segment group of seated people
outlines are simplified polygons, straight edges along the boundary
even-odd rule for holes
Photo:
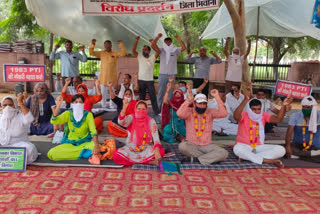
[[[109,106],[117,107],[117,116],[111,120],[126,132],[126,141],[124,146],[115,150],[112,157],[115,163],[124,165],[141,164],[151,164],[158,165],[165,153],[161,145],[158,127],[155,119],[160,112],[161,117],[162,141],[169,143],[179,143],[179,151],[193,161],[206,165],[226,160],[228,156],[227,150],[213,143],[212,138],[212,133],[237,135],[233,151],[240,159],[247,160],[259,164],[265,163],[283,167],[280,157],[295,157],[320,162],[320,144],[318,126],[320,115],[317,111],[317,103],[313,97],[309,96],[302,100],[302,110],[290,115],[285,146],[264,144],[265,132],[272,132],[273,127],[282,121],[285,115],[290,109],[292,98],[285,98],[280,110],[274,107],[263,90],[258,90],[256,97],[252,97],[252,89],[250,83],[241,94],[239,84],[235,84],[234,79],[228,79],[227,83],[231,86],[231,92],[213,89],[209,93],[213,99],[209,101],[206,93],[200,93],[208,90],[208,75],[197,76],[193,89],[191,82],[181,82],[174,84],[175,76],[162,73],[159,82],[158,97],[154,91],[154,82],[152,78],[154,61],[161,52],[156,46],[156,41],[161,37],[160,33],[157,38],[151,42],[157,54],[148,61],[151,47],[143,46],[144,63],[149,69],[139,72],[139,92],[140,100],[134,95],[137,90],[131,82],[131,74],[124,74],[124,82],[120,86],[118,95],[115,94],[114,81],[107,81],[115,78],[115,73],[101,73],[100,80],[95,80],[95,87],[89,90],[80,77],[67,78],[63,77],[63,87],[58,80],[55,89],[61,92],[60,96],[54,99],[45,83],[38,83],[34,88],[34,94],[29,98],[22,94],[17,95],[17,99],[13,97],[4,97],[1,104],[3,110],[0,116],[0,146],[6,146],[25,147],[27,151],[27,163],[31,163],[36,160],[38,153],[36,147],[28,141],[28,135],[49,135],[59,130],[63,130],[63,136],[61,144],[51,149],[47,155],[51,160],[76,160],[84,157],[94,164],[100,157],[101,149],[98,139],[98,135],[103,129],[103,119],[95,116],[91,112],[94,104],[100,102],[102,107],[107,106],[106,95],[110,95]],[[187,58],[193,61],[206,63],[196,68],[206,70],[211,64],[220,63],[221,59],[211,52],[215,59],[206,58],[206,49],[202,48],[200,52],[201,61],[199,57],[191,58],[191,52]],[[170,66],[170,56],[182,51],[171,46],[172,41],[165,39],[168,44],[168,53],[163,55],[166,59],[161,66]],[[145,100],[147,88],[153,109],[155,114],[154,119],[148,115],[148,105]],[[110,53],[94,52],[94,39],[89,51],[95,56],[106,55],[107,59],[114,57]],[[137,36],[133,51],[134,55],[140,57],[135,49],[139,40]],[[148,78],[142,78],[140,74],[150,69]],[[105,45],[111,50],[111,41],[106,41]],[[109,70],[107,60],[101,66]],[[117,51],[114,56],[119,56],[124,54]],[[241,57],[227,54],[230,58]]]
[[[66,79],[66,83],[61,92],[61,96],[54,100],[45,83],[38,83],[35,87],[34,94],[27,101],[22,93],[15,98],[10,96],[2,98],[1,105],[3,109],[0,119],[0,146],[26,147],[27,153],[27,163],[31,163],[36,160],[38,153],[36,147],[28,141],[28,131],[33,135],[43,135],[53,132],[55,125],[64,125],[64,135],[61,144],[48,151],[48,158],[55,161],[64,160],[76,160],[82,158],[88,159],[100,154],[100,148],[94,116],[91,112],[92,107],[101,97],[99,90],[99,81],[96,81],[97,95],[88,95],[87,88],[84,84],[77,84],[75,96],[66,93],[70,79]],[[250,86],[239,95],[236,87],[231,93],[232,96],[236,95],[236,99],[242,97],[240,105],[233,111],[233,118],[237,123],[237,135],[233,151],[240,159],[247,160],[259,164],[265,163],[283,167],[280,158],[284,156],[291,157],[299,157],[305,160],[320,162],[320,152],[318,124],[320,120],[320,114],[317,110],[317,101],[311,96],[305,97],[301,102],[302,110],[294,113],[290,116],[286,138],[286,146],[264,144],[266,124],[276,124],[282,121],[292,101],[290,97],[284,99],[280,110],[275,111],[266,101],[260,89],[256,97],[252,97]],[[191,85],[182,83],[178,89],[174,89],[173,79],[169,80],[163,102],[161,126],[163,130],[163,141],[170,143],[179,142],[179,151],[187,157],[192,157],[193,161],[197,161],[201,164],[207,165],[226,160],[228,151],[212,142],[212,128],[219,120],[229,117],[231,111],[224,92],[214,89],[209,92],[214,99],[208,103],[208,97],[196,89],[192,89]],[[157,125],[154,119],[148,116],[148,104],[143,100],[134,100],[132,90],[125,90],[122,99],[113,94],[110,82],[109,87],[112,100],[119,106],[119,114],[113,121],[126,129],[128,134],[124,146],[115,150],[112,158],[115,163],[124,165],[141,164],[158,164],[163,157],[165,152],[161,145]],[[72,107],[60,111],[64,101],[70,102]],[[169,90],[173,90],[173,97],[169,100],[168,96]],[[274,116],[267,112],[269,110],[273,111]]]

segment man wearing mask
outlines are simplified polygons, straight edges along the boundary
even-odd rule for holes
[[[315,99],[311,96],[307,96],[301,101],[302,110],[294,113],[290,116],[286,136],[286,146],[285,144],[286,151],[286,155],[288,158],[293,157],[297,158],[298,157],[303,160],[307,161],[320,163],[320,132],[319,128],[320,120],[320,112],[316,110],[318,104]],[[291,139],[293,135],[293,140]]]
[[[73,45],[72,41],[68,40],[65,43],[65,47],[66,51],[59,51],[57,54],[56,52],[59,47],[60,49],[60,45],[56,45],[54,50],[51,52],[50,56],[50,60],[54,61],[55,60],[60,59],[61,61],[61,68],[62,84],[65,85],[65,79],[69,77],[72,78],[79,76],[79,61],[86,62],[87,62],[87,57],[84,51],[84,46],[80,46],[79,49],[81,53],[74,52],[72,51]]]
[[[174,78],[177,73],[177,58],[186,48],[185,44],[177,34],[175,37],[181,45],[181,49],[176,47],[172,44],[172,39],[168,37],[164,39],[163,48],[159,48],[157,45],[158,40],[162,37],[162,36],[161,32],[152,42],[152,47],[156,52],[160,52],[160,67],[158,83],[159,86],[158,91],[158,105],[160,109],[162,107],[163,99],[169,79],[169,77],[173,76]],[[171,99],[172,95],[172,90],[169,95],[169,99]]]
[[[198,50],[195,50],[189,53],[187,57],[185,58],[185,62],[195,64],[195,67],[196,71],[194,76],[193,83],[194,87],[197,88],[202,85],[203,81],[205,78],[209,79],[210,65],[214,64],[218,64],[221,63],[221,58],[212,51],[210,51],[210,54],[214,57],[208,57],[207,54],[207,50],[204,46],[199,49],[199,56],[196,56],[192,57],[192,55],[198,53]],[[207,83],[205,87],[202,91],[203,94],[208,95],[209,86]]]
[[[278,145],[265,145],[264,142],[265,138],[264,129],[265,123],[279,123],[283,120],[285,113],[286,106],[291,104],[292,98],[287,97],[284,101],[281,107],[279,114],[276,116],[271,115],[265,112],[261,111],[261,102],[257,99],[251,99],[251,88],[247,88],[244,92],[246,97],[234,113],[234,118],[238,123],[238,131],[235,145],[233,149],[235,155],[241,159],[248,160],[254,163],[258,164],[262,164],[262,163],[274,165],[278,167],[284,167],[284,166],[280,159],[282,157],[285,155],[285,150],[282,146]],[[243,111],[246,106],[249,101],[249,106],[248,111]]]
[[[132,53],[133,53],[135,57],[137,57],[139,65],[138,79],[139,91],[139,96],[140,100],[145,100],[146,96],[146,92],[148,91],[152,106],[154,114],[157,115],[160,113],[159,107],[158,106],[156,94],[154,84],[154,65],[156,60],[160,54],[159,48],[155,50],[157,51],[153,54],[150,54],[151,50],[150,46],[145,45],[143,46],[142,53],[140,54],[136,51],[137,45],[141,37],[137,36],[134,45],[132,49]],[[152,42],[152,40],[149,41]]]
[[[206,86],[209,80],[207,79],[209,78],[205,78],[204,80],[203,78],[203,83],[197,88],[192,88],[192,83],[188,82],[182,81],[179,82],[179,90],[180,88],[183,92],[184,94],[184,98],[186,101],[188,94],[188,93],[190,90],[192,94],[195,95],[201,92]]]
[[[242,102],[244,99],[244,95],[240,93],[240,86],[238,85],[232,85],[232,89],[231,90],[226,96],[226,104],[229,106],[230,110],[230,116],[229,118],[232,123],[237,123],[237,122],[233,117],[233,115],[235,111]]]
[[[228,69],[227,74],[225,80],[226,80],[226,84],[225,91],[229,91],[232,85],[236,84],[240,86],[242,78],[242,67],[243,63],[247,58],[250,52],[251,46],[251,40],[248,40],[248,44],[247,51],[244,55],[240,55],[240,49],[236,47],[232,49],[232,53],[230,56],[229,52],[228,48],[229,48],[230,37],[228,37],[227,39],[226,37],[226,42],[224,50],[225,54],[228,64]]]
[[[93,56],[97,57],[101,59],[101,62],[99,78],[102,96],[101,105],[104,109],[106,107],[106,103],[108,91],[108,89],[107,85],[108,81],[111,81],[115,87],[117,84],[117,72],[116,67],[118,58],[126,55],[126,50],[121,40],[118,41],[119,46],[121,50],[119,51],[113,51],[112,48],[112,43],[109,39],[104,42],[104,50],[102,51],[94,51],[95,46],[96,42],[96,39],[93,39],[89,47],[89,52],[91,56]],[[110,101],[110,108],[114,108],[112,101]]]
[[[203,94],[197,94],[194,98],[191,93],[189,93],[187,99],[181,106],[177,111],[177,115],[181,118],[185,120],[186,126],[186,141],[181,142],[179,145],[179,151],[183,154],[194,159],[197,159],[201,164],[205,165],[209,165],[213,163],[225,160],[228,156],[228,152],[224,149],[212,143],[212,126],[214,118],[223,118],[228,114],[226,109],[221,99],[217,90],[213,89],[210,94],[216,99],[218,105],[218,109],[207,108],[207,97]],[[190,107],[191,104],[194,107]]]

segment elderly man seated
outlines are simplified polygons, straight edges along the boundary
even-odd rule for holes
[[[213,125],[212,132],[213,130],[214,134],[221,135],[237,135],[238,125],[233,123],[229,120],[231,112],[229,107],[227,103],[225,103],[226,101],[226,95],[224,90],[219,90],[219,94],[220,98],[225,104],[225,106],[228,112],[228,114],[226,117],[213,120]],[[215,98],[213,98],[208,104],[208,108],[218,108],[217,102]]]
[[[265,145],[264,143],[265,137],[264,133],[265,123],[279,123],[283,120],[285,113],[286,106],[292,102],[292,98],[286,98],[283,103],[280,110],[279,114],[276,116],[271,115],[261,110],[262,104],[258,99],[250,99],[251,95],[251,90],[249,87],[244,93],[246,97],[234,113],[234,118],[239,124],[238,128],[238,132],[235,145],[233,149],[235,155],[241,159],[248,160],[254,163],[260,164],[264,163],[268,164],[272,164],[278,167],[284,167],[280,159],[278,159],[285,155],[285,150],[282,146],[278,145]],[[248,111],[243,111],[248,102],[249,102],[249,107]]]
[[[222,118],[227,116],[227,111],[223,103],[220,98],[217,89],[212,89],[211,94],[216,100],[218,105],[218,109],[207,108],[207,97],[203,94],[197,94],[194,98],[192,94],[193,93],[189,93],[187,99],[180,107],[177,112],[178,117],[184,119],[186,124],[186,141],[181,142],[179,145],[179,149],[181,153],[185,155],[199,160],[200,163],[204,165],[209,165],[213,163],[225,160],[228,156],[228,152],[224,149],[212,143],[212,123],[215,118]],[[190,107],[191,104],[194,107]]]
[[[289,157],[298,157],[303,160],[312,162],[316,162],[320,163],[320,132],[319,128],[320,118],[320,113],[317,109],[317,103],[315,99],[311,96],[307,96],[301,101],[302,110],[294,113],[291,115],[289,120],[286,137],[286,156]],[[293,135],[293,140],[291,140]]]

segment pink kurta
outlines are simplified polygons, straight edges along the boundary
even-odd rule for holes
[[[152,137],[153,141],[149,142],[146,142],[145,147],[142,151],[136,151],[136,134],[135,132],[133,133],[128,132],[128,135],[126,141],[126,145],[123,147],[116,150],[113,154],[113,159],[115,163],[120,164],[126,165],[139,164],[148,164],[150,161],[155,159],[155,149],[156,147],[160,147],[160,153],[162,157],[164,154],[164,149],[161,148],[161,146],[156,123],[153,118],[150,121],[150,129],[152,133]],[[132,123],[133,117],[132,115],[128,115],[124,117],[119,116],[119,117],[118,121],[121,126],[127,127]],[[131,137],[132,133],[134,136],[133,137],[133,141],[131,141]]]
[[[212,132],[213,120],[218,118],[222,118],[227,117],[228,113],[222,101],[219,98],[218,102],[217,100],[218,108],[207,108],[206,113],[206,117],[205,128],[201,137],[196,136],[195,121],[194,114],[195,110],[194,107],[189,107],[189,105],[188,101],[185,101],[180,107],[177,112],[177,115],[181,118],[185,120],[186,128],[186,140],[196,145],[200,145],[202,146],[207,145],[212,143]],[[198,125],[199,129],[201,129],[203,122],[203,115],[205,114],[197,114],[198,118]]]

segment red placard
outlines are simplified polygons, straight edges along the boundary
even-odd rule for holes
[[[7,82],[26,82],[30,81],[37,82],[44,82],[45,80],[45,76],[46,66],[44,65],[28,65],[22,64],[24,65],[18,64],[5,64],[4,67],[4,73],[3,71],[4,77],[4,81]]]
[[[312,85],[303,84],[301,83],[278,80],[276,84],[275,95],[280,96],[287,96],[290,94],[292,98],[302,99],[305,97],[310,95],[312,90]]]

